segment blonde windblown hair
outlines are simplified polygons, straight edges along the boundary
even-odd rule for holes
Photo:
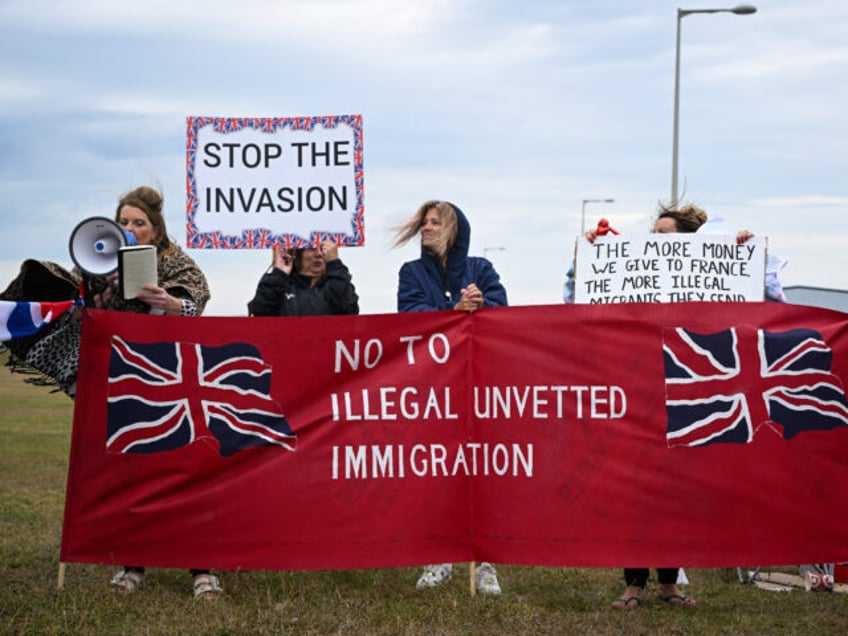
[[[443,229],[433,252],[436,257],[444,264],[448,253],[455,243],[458,225],[456,209],[449,203],[436,200],[430,200],[421,205],[414,215],[405,222],[395,228],[396,237],[392,247],[398,247],[406,243],[419,233],[427,213],[432,209],[436,209],[442,224]]]

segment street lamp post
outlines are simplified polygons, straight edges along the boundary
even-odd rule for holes
[[[707,9],[677,9],[677,18],[675,64],[674,96],[673,129],[672,172],[671,199],[670,204],[677,207],[678,201],[678,152],[679,130],[679,95],[680,73],[680,39],[682,18],[687,15],[699,13],[717,13],[726,12],[738,15],[748,15],[757,12],[756,7],[749,5],[739,5],[733,8]]]
[[[582,199],[581,220],[581,237],[585,232],[585,211],[587,203],[614,203],[615,200],[611,198],[604,199]]]

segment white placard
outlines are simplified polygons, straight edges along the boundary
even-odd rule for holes
[[[187,161],[187,247],[214,248],[266,248],[276,244],[297,248],[331,239],[341,245],[364,245],[363,211],[362,122],[360,115],[345,116],[278,118],[188,118]]]
[[[575,268],[575,303],[594,304],[633,302],[764,301],[764,284],[767,241],[765,237],[755,237],[739,245],[734,236],[705,235],[694,233],[669,233],[641,235],[605,235],[590,243],[584,237],[577,238]]]

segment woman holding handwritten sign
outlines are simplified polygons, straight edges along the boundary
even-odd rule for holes
[[[720,218],[708,220],[706,212],[697,206],[689,204],[678,208],[661,206],[652,230],[653,233],[677,233],[726,234],[733,232]],[[777,274],[786,264],[784,260],[769,254],[766,262],[765,285],[765,297],[767,301],[786,302]],[[567,273],[563,291],[563,301],[570,304],[574,302],[575,282],[575,270],[573,262]],[[599,224],[598,228],[587,231],[584,236],[590,243],[594,243],[595,239],[611,230],[605,225]],[[741,245],[755,236],[748,230],[741,230],[736,233],[736,243]]]
[[[697,206],[691,204],[678,208],[661,206],[652,229],[652,233],[692,233],[712,230],[706,212]],[[643,602],[644,592],[649,576],[649,568],[624,568],[626,588],[622,595],[611,604],[615,610],[629,610],[637,608]],[[660,598],[671,604],[685,606],[694,606],[697,602],[692,598],[684,595],[678,586],[679,568],[657,568],[657,576],[660,587]],[[768,300],[781,302],[785,301],[776,273],[778,267],[772,267],[766,271],[766,296]],[[573,302],[574,286],[574,266],[568,271],[568,277],[564,290],[564,301],[568,303]],[[736,235],[737,244],[744,243],[753,237],[753,233],[747,230],[741,230]],[[592,244],[600,234],[597,229],[587,231],[585,237]]]
[[[707,213],[692,204],[678,210],[662,208],[652,230],[655,233],[695,233],[707,220]],[[619,610],[628,610],[637,607],[642,601],[649,574],[649,568],[624,568],[626,588],[623,594],[611,604],[613,608]],[[677,584],[680,568],[657,568],[657,576],[660,586],[660,597],[667,602],[687,606],[695,605],[696,601],[682,593]],[[594,242],[596,236],[592,230],[586,234],[587,241]],[[753,236],[749,231],[742,241]],[[737,240],[743,236],[741,231]]]

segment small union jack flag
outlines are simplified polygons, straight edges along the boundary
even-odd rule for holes
[[[223,238],[220,232],[216,231],[208,234],[210,246],[214,249],[220,249],[224,242]]]
[[[220,444],[220,454],[225,457],[250,447],[277,444],[290,451],[295,450],[296,439],[278,403],[270,397],[271,367],[264,362],[254,346],[244,343],[235,343],[214,347],[182,342],[131,343],[116,336],[112,338],[108,386],[106,451],[117,453],[151,453],[176,449],[204,438],[214,438]]]
[[[82,299],[52,302],[0,301],[0,341],[6,341],[20,337],[34,334],[58,318],[73,307],[82,305]]]
[[[700,446],[716,443],[750,443],[759,427],[766,424],[782,427],[783,438],[789,440],[799,433],[848,426],[848,404],[839,378],[831,372],[832,352],[818,332],[808,329],[773,332],[741,326],[706,335],[679,328],[665,330],[663,348],[666,384],[667,438],[669,446]]]

